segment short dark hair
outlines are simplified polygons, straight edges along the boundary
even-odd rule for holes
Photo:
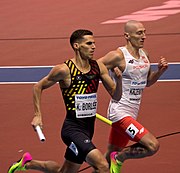
[[[93,32],[89,30],[83,29],[79,29],[75,31],[71,34],[70,39],[70,43],[73,49],[74,49],[73,46],[74,43],[79,40],[83,39],[83,36],[88,35],[93,35]]]

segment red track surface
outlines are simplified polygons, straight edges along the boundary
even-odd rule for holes
[[[1,66],[8,65],[54,65],[58,63],[62,63],[64,60],[73,56],[67,37],[76,29],[81,28],[86,28],[92,30],[96,36],[100,36],[121,35],[123,30],[123,24],[114,24],[102,25],[101,22],[138,11],[145,8],[155,6],[160,6],[166,0],[153,0],[149,1],[125,0],[120,1],[116,0],[112,1],[98,0],[87,1],[79,0],[73,1],[67,0],[63,2],[56,0],[52,1],[48,0],[28,0],[24,1],[20,0],[13,1],[8,0],[1,2],[0,9],[1,17],[0,38],[6,40],[0,40]],[[62,163],[65,146],[60,139],[59,135],[61,126],[65,115],[65,111],[62,99],[58,86],[55,86],[51,89],[47,90],[43,96],[42,106],[44,117],[44,130],[47,140],[45,143],[40,143],[36,134],[32,129],[30,125],[33,116],[32,97],[32,85],[0,85],[1,101],[0,99],[1,110],[0,123],[1,121],[0,132],[0,169],[1,173],[7,172],[9,165],[21,157],[22,153],[17,151],[29,151],[35,159],[45,160],[49,159]],[[139,117],[139,121],[153,133],[157,136],[178,131],[180,127],[179,113],[180,111],[180,94],[179,90],[180,86],[180,82],[159,82],[152,87],[146,89],[144,95]],[[128,160],[123,167],[123,173],[129,173],[133,172],[142,173],[148,173],[152,172],[163,173],[176,173],[180,172],[179,159],[180,161],[180,152],[179,148],[180,138],[178,134],[160,139],[161,149],[155,156],[143,159],[133,160]],[[180,34],[176,35],[161,35],[153,36],[149,35],[146,41],[145,48],[150,51],[151,62],[156,62],[161,55],[166,56],[169,62],[180,62],[180,43],[179,45]],[[180,13],[156,21],[144,22],[148,33],[154,34],[159,33],[178,33],[180,30]],[[122,37],[98,37],[96,40],[97,48],[95,57],[100,57],[109,51],[125,43]],[[104,153],[106,148],[109,129],[107,125],[97,120],[97,123],[94,141],[99,149]],[[100,85],[99,94],[99,106],[98,113],[105,115],[109,97],[105,90]],[[61,39],[24,39],[27,38],[57,38],[64,37]],[[83,173],[91,172],[90,168]],[[88,165],[84,164],[82,168]],[[18,40],[15,38],[23,38]]]

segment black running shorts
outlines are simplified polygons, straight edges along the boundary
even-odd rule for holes
[[[62,130],[61,136],[63,141],[67,146],[67,147],[65,155],[65,159],[75,163],[82,164],[84,162],[87,155],[90,151],[96,148],[94,144],[92,142],[88,135],[80,131],[74,131],[74,129],[72,133],[66,133],[66,131]]]

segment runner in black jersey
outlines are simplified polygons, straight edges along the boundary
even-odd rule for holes
[[[95,60],[89,60],[90,67],[90,71],[84,74],[77,68],[75,64],[72,60],[69,60],[64,63],[68,66],[70,72],[71,78],[71,84],[69,88],[62,88],[62,92],[64,99],[67,113],[65,121],[62,128],[62,138],[68,147],[66,153],[65,157],[67,160],[81,164],[85,160],[86,156],[91,150],[96,148],[91,141],[94,131],[94,125],[97,103],[97,97],[96,93],[98,88],[100,76],[100,70],[98,65]]]
[[[118,101],[121,97],[121,72],[117,67],[115,68],[116,78],[115,76],[116,84],[110,77],[107,69],[103,63],[93,60],[93,56],[95,48],[95,42],[92,32],[87,30],[77,30],[71,35],[70,42],[75,54],[74,58],[68,60],[64,63],[53,67],[49,74],[42,79],[38,83],[34,85],[33,92],[33,99],[35,114],[31,124],[35,128],[38,124],[42,129],[43,121],[42,123],[41,107],[40,109],[42,91],[50,87],[58,82],[62,91],[67,113],[61,132],[62,139],[67,146],[65,157],[65,161],[62,167],[57,163],[53,161],[41,161],[33,160],[29,153],[25,153],[20,161],[11,166],[8,173],[12,173],[18,170],[24,170],[33,169],[48,173],[56,172],[67,173],[77,173],[82,163],[85,161],[95,168],[101,173],[108,173],[109,169],[108,164],[102,153],[95,147],[91,140],[94,132],[94,125],[97,106],[97,92],[100,78],[103,84],[113,99]]]

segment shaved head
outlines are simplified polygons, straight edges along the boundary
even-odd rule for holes
[[[124,27],[124,34],[126,41],[127,39],[127,44],[128,44],[135,48],[136,47],[138,49],[143,47],[143,44],[146,37],[146,33],[145,35],[146,30],[144,26],[141,22],[135,20],[131,20],[127,22]]]
[[[140,22],[135,20],[131,20],[127,22],[124,27],[124,32],[127,33],[131,33],[135,31],[139,26],[143,26],[144,25]]]

